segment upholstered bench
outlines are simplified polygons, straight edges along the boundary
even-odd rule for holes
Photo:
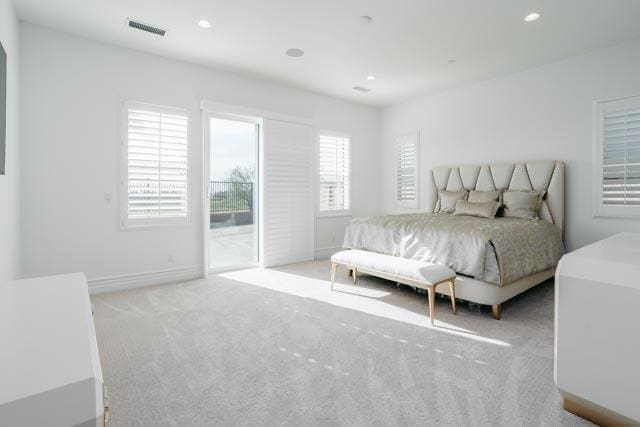
[[[438,285],[448,283],[450,292],[453,313],[456,314],[455,291],[455,283],[456,273],[451,269],[442,265],[360,250],[345,250],[334,254],[331,258],[332,265],[331,278],[331,290],[334,289],[335,276],[338,265],[342,265],[353,271],[353,283],[356,284],[358,271],[359,272],[409,285],[426,290],[428,295],[429,314],[432,326],[434,324],[435,306],[435,290]]]

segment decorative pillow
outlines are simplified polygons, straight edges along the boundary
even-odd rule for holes
[[[486,218],[494,218],[500,206],[500,203],[496,201],[491,201],[480,203],[472,203],[467,201],[461,200],[456,201],[456,207],[454,215],[462,215],[479,217]]]
[[[502,192],[501,190],[485,191],[471,190],[468,197],[467,201],[471,203],[484,203],[492,201],[495,202],[501,201]]]
[[[438,194],[439,198],[436,212],[442,212],[451,213],[455,211],[456,207],[456,202],[460,200],[466,200],[467,196],[467,192],[463,190],[461,191],[439,191]]]
[[[503,203],[504,207],[503,216],[508,217],[528,219],[539,219],[538,214],[545,192],[529,191],[505,191],[503,194]]]

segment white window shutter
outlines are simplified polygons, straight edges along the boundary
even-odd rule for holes
[[[261,256],[262,264],[267,267],[311,260],[314,258],[313,171],[313,133],[312,126],[272,119],[265,119],[263,126],[263,150],[262,163],[263,167],[262,192],[262,219],[261,223],[262,247]]]
[[[419,204],[418,192],[419,180],[419,136],[416,132],[398,137],[396,141],[396,202],[398,206],[417,208]]]
[[[349,137],[328,133],[321,133],[319,137],[318,159],[319,181],[318,179],[319,191],[318,209],[320,213],[347,213],[350,209],[350,141]]]
[[[600,103],[598,110],[598,138],[599,164],[597,188],[599,207],[596,209],[606,216],[640,216],[640,96],[636,96]]]
[[[129,103],[126,110],[126,174],[125,185],[126,205],[125,224],[129,226],[171,224],[186,222],[188,215],[188,117],[185,111],[136,103]]]
[[[615,205],[640,205],[640,109],[604,114],[604,132],[603,141],[604,145],[603,162],[603,203]]]

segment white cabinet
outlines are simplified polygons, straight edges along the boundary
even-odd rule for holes
[[[82,273],[14,281],[0,285],[0,426],[69,426],[73,425],[98,426],[104,424],[103,381],[86,278]]]
[[[603,425],[640,423],[640,233],[621,233],[565,255],[560,262],[556,272],[555,303],[555,382],[564,399],[565,409]]]

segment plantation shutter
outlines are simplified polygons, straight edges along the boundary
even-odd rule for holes
[[[267,267],[311,260],[314,258],[314,231],[313,150],[314,145],[312,126],[280,120],[265,118],[263,126],[262,188],[261,255],[262,265]]]
[[[319,212],[343,212],[350,210],[350,139],[345,136],[339,136],[327,134],[320,134],[319,140]]]
[[[396,190],[397,204],[414,208],[418,206],[418,144],[418,134],[411,134],[398,137],[396,147]]]
[[[144,224],[186,222],[188,214],[188,117],[186,112],[182,110],[131,103],[127,109],[126,168],[126,223],[131,224]]]
[[[605,105],[601,113],[602,149],[602,204],[607,205],[629,206],[640,205],[640,97],[635,97],[635,103],[632,98],[626,100],[625,105],[617,105],[613,104]]]

